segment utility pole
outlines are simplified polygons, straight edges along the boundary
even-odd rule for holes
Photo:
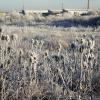
[[[64,4],[63,0],[62,0],[61,4],[62,16],[63,16]]]
[[[25,10],[24,3],[22,9]]]
[[[87,9],[90,9],[90,0],[88,0],[87,5]]]
[[[61,9],[63,10],[64,9],[64,5],[63,0],[62,1],[62,2],[61,6],[62,4]]]

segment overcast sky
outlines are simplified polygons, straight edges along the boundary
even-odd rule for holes
[[[40,10],[55,9],[61,9],[61,4],[62,0],[0,0],[0,9],[3,10],[21,10],[23,8],[23,4],[26,10],[27,9],[39,10],[42,9]],[[64,8],[86,8],[87,0],[63,0],[64,6]],[[90,7],[93,8],[100,8],[100,0],[90,0]]]

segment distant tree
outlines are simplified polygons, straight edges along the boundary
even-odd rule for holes
[[[25,10],[22,10],[22,14],[25,15]]]

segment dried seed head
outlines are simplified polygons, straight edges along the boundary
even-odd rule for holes
[[[79,42],[79,38],[77,36],[76,38],[76,42]]]
[[[33,62],[33,58],[31,56],[29,59],[30,64],[31,63]]]
[[[5,40],[5,36],[3,35],[1,35],[1,40]]]
[[[73,41],[71,44],[71,49],[74,50],[76,49],[76,45]]]
[[[1,40],[4,41],[10,42],[10,38],[9,35],[3,35],[2,33],[1,38]]]
[[[86,36],[86,34],[83,34],[84,39]]]
[[[33,58],[36,62],[37,60],[38,62],[39,56],[38,54],[34,52],[33,54]]]
[[[7,48],[7,53],[9,54],[11,50],[11,47],[9,45]]]
[[[49,56],[49,51],[47,49],[44,53],[45,58],[46,57]]]
[[[32,57],[34,58],[35,61],[36,59],[36,57]]]
[[[19,55],[23,55],[23,50],[21,48],[19,51]]]
[[[34,44],[35,42],[34,38],[33,40],[32,38],[31,43]]]
[[[79,49],[79,52],[82,53],[83,53],[83,52],[85,48],[84,49],[84,45],[81,45]]]
[[[38,40],[36,40],[36,45],[39,45],[40,43],[40,41]]]
[[[38,61],[39,57],[39,54],[35,53],[36,52],[29,51],[28,54],[30,61],[33,62]]]
[[[43,39],[42,41],[41,39],[41,45],[45,44],[44,43]]]
[[[1,63],[0,68],[3,68],[4,65],[2,64]]]
[[[12,34],[10,37],[12,41],[13,39],[13,41],[18,39],[18,38],[17,34]]]
[[[84,43],[84,39],[82,37],[80,42],[81,42],[82,45]]]
[[[10,58],[9,60],[8,58],[7,65],[9,65],[11,61]]]
[[[10,38],[9,35],[6,35],[6,41],[10,42]]]
[[[0,28],[0,34],[2,32],[2,28]]]

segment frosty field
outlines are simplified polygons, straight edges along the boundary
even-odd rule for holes
[[[6,20],[2,20],[1,24],[0,33],[0,100],[100,100],[100,21],[100,17],[96,16],[90,20],[86,16],[86,20],[81,18],[81,23],[80,19],[72,18],[67,20],[63,19],[56,20],[52,18],[52,21],[48,19],[43,20],[43,24],[37,23],[38,21],[41,22],[40,20],[35,20],[35,22],[30,24],[29,20],[14,20],[17,18],[12,17],[12,20]],[[70,26],[65,26],[70,24],[71,22]]]

